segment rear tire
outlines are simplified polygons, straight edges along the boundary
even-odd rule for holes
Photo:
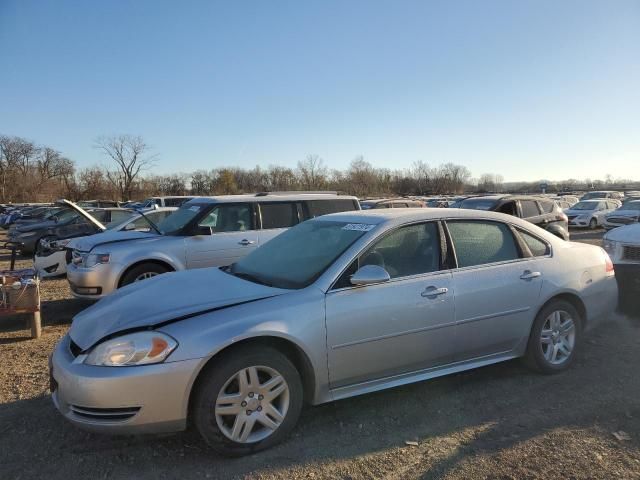
[[[224,355],[202,373],[196,388],[191,409],[193,422],[204,439],[216,452],[226,456],[241,456],[264,450],[282,441],[295,427],[303,405],[303,387],[299,372],[286,356],[273,348],[248,346],[235,349]]]
[[[120,286],[128,285],[135,282],[140,281],[162,274],[167,273],[169,269],[161,265],[154,263],[144,263],[133,268],[126,273],[123,278]]]
[[[562,300],[554,300],[544,307],[537,315],[532,328],[525,357],[526,364],[531,368],[540,372],[548,374],[557,373],[567,369],[572,364],[581,345],[582,338],[583,320],[575,307],[569,302]]]

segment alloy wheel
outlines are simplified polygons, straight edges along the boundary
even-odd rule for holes
[[[236,372],[223,386],[218,394],[214,408],[217,425],[225,436],[232,441],[240,443],[251,443],[260,441],[272,435],[285,419],[289,408],[290,398],[289,387],[285,379],[279,372],[272,368],[264,366],[251,366]]]
[[[563,310],[558,310],[553,312],[546,318],[541,331],[540,338],[540,342],[543,354],[546,361],[553,365],[560,365],[566,362],[570,357],[575,346],[576,332],[576,328],[573,319],[569,313]]]
[[[134,281],[136,282],[151,278],[158,275],[158,273],[154,272],[146,272],[137,276]]]

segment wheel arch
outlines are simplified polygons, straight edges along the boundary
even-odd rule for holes
[[[219,351],[207,360],[196,374],[189,393],[187,405],[187,419],[190,420],[192,409],[192,403],[200,383],[206,373],[214,367],[220,359],[237,349],[250,346],[255,347],[263,346],[272,348],[284,354],[294,365],[298,371],[301,377],[303,388],[304,402],[309,403],[313,400],[316,388],[316,383],[315,372],[311,361],[305,351],[298,345],[292,341],[282,337],[271,335],[265,335],[254,337],[246,338],[228,345]]]
[[[585,330],[588,321],[588,317],[586,307],[584,303],[580,297],[576,293],[570,292],[562,292],[551,297],[538,309],[538,313],[542,311],[545,307],[551,303],[551,302],[560,300],[565,301],[569,303],[577,310],[580,315],[582,322],[582,330]]]
[[[170,263],[164,260],[158,259],[152,258],[154,259],[146,259],[138,261],[130,265],[125,269],[123,270],[118,279],[117,288],[121,288],[123,280],[130,271],[135,268],[143,264],[147,264],[148,263],[158,265],[166,268],[170,271],[176,271],[176,268]]]

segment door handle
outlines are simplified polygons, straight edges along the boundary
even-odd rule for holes
[[[240,241],[239,240],[238,244],[244,246],[246,246],[251,245],[255,243],[255,241],[251,241],[247,239],[244,239]]]
[[[434,297],[445,294],[448,292],[448,288],[444,287],[439,288],[434,286],[430,286],[425,289],[421,294],[422,297]]]
[[[542,276],[541,272],[533,272],[529,270],[525,270],[521,276],[520,275],[520,279],[525,280],[529,280],[540,277]]]

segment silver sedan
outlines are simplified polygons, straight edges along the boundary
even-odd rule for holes
[[[294,428],[304,402],[314,405],[522,357],[534,369],[549,374],[569,368],[582,344],[583,331],[611,313],[618,299],[612,262],[602,248],[564,241],[525,221],[498,213],[439,209],[405,209],[326,215],[296,226],[229,267],[172,273],[127,286],[76,316],[70,330],[55,349],[51,364],[51,388],[56,406],[65,417],[78,426],[108,433],[178,431],[192,422],[212,447],[225,455],[248,454],[276,444]]]

